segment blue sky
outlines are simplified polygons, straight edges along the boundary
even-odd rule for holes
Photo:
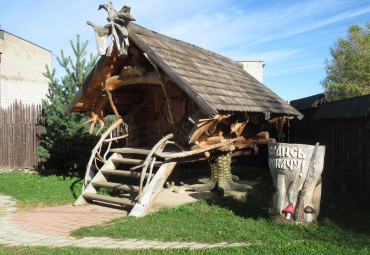
[[[256,0],[156,0],[136,0],[118,1],[112,0],[113,4],[118,10],[124,5],[132,6],[131,13],[137,19],[136,23],[157,32],[194,44],[236,60],[261,60],[265,63],[263,83],[286,101],[313,95],[323,91],[320,81],[325,77],[325,60],[330,57],[329,49],[340,36],[344,37],[349,26],[355,24],[363,26],[370,21],[370,2],[361,0],[282,1]],[[67,55],[71,54],[70,40],[80,34],[82,40],[89,40],[88,52],[96,53],[95,36],[92,28],[86,24],[88,20],[105,26],[107,14],[104,10],[98,11],[98,5],[107,2],[100,0],[76,0],[72,1],[58,0],[14,0],[10,1],[2,0],[0,4],[0,24],[4,30],[52,51],[54,56],[59,56],[62,48]],[[54,57],[52,66],[58,70],[59,66]]]

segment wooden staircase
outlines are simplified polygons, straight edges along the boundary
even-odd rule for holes
[[[136,148],[130,147],[114,149],[110,149],[109,152],[113,153],[91,180],[89,184],[83,190],[79,198],[75,201],[74,205],[81,205],[87,203],[99,202],[99,204],[106,203],[119,205],[132,210],[129,215],[140,217],[146,215],[149,210],[151,204],[161,190],[168,176],[169,176],[176,164],[176,161],[164,159],[160,161],[154,156],[154,152],[163,150],[165,143],[169,138],[165,137],[150,150],[142,148]],[[103,195],[98,193],[101,188],[117,191],[118,195],[116,196]],[[114,179],[114,181],[109,180]]]

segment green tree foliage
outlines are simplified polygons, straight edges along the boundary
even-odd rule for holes
[[[57,57],[58,64],[66,71],[66,75],[59,80],[55,78],[55,68],[51,72],[47,65],[44,75],[49,79],[48,100],[43,100],[42,104],[46,115],[46,125],[42,139],[43,143],[39,146],[37,151],[40,156],[46,159],[44,169],[52,170],[53,174],[71,175],[75,175],[83,172],[89,157],[92,148],[95,144],[96,137],[92,136],[88,133],[88,127],[81,124],[88,119],[82,113],[71,114],[65,117],[63,113],[66,107],[78,90],[96,62],[98,57],[91,54],[88,62],[85,57],[87,42],[80,43],[79,34],[75,44],[71,41],[70,42],[74,55],[74,61],[70,56],[66,58],[62,49],[61,52],[61,57]]]
[[[369,94],[370,90],[370,23],[367,23],[365,29],[358,25],[354,25],[350,26],[347,34],[348,39],[340,38],[330,50],[332,58],[326,66],[326,78],[321,82],[326,91],[327,97],[329,101]]]

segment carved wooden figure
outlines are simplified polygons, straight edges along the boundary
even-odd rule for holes
[[[299,144],[271,143],[268,145],[269,161],[269,165],[274,185],[274,190],[272,204],[271,215],[282,219],[299,221],[304,222],[311,222],[315,221],[320,211],[321,189],[321,175],[324,165],[325,146],[316,146]]]

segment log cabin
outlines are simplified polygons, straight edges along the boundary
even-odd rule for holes
[[[200,191],[216,189],[223,192],[230,190],[247,190],[247,186],[236,183],[230,172],[231,157],[257,152],[257,145],[273,141],[267,132],[262,132],[264,125],[273,124],[279,129],[293,117],[303,117],[300,113],[243,69],[241,64],[226,57],[196,46],[155,32],[133,23],[134,19],[130,13],[130,8],[125,6],[117,13],[110,2],[99,7],[108,11],[108,24],[104,27],[88,22],[95,30],[100,58],[97,63],[65,110],[65,115],[75,112],[85,113],[92,118],[85,124],[90,123],[92,133],[97,122],[100,126],[98,133],[104,127],[104,116],[115,114],[117,121],[103,133],[88,162],[82,195],[76,200],[75,205],[96,201],[101,201],[134,207],[129,215],[142,216],[148,213],[151,203],[162,189],[165,182],[175,166],[180,163],[207,159],[211,167],[211,177],[209,183],[190,186],[189,189]],[[98,190],[103,187],[127,192],[131,195],[117,197],[109,197],[98,194]],[[107,181],[110,176],[119,176],[123,178],[139,178],[137,186]],[[124,139],[124,147],[111,149],[111,143]],[[122,134],[112,138],[112,130],[122,125]],[[113,38],[107,49],[105,43],[109,34]],[[102,154],[102,145],[107,145],[107,153]],[[132,199],[134,192],[139,193]],[[103,165],[98,167],[100,161]]]

